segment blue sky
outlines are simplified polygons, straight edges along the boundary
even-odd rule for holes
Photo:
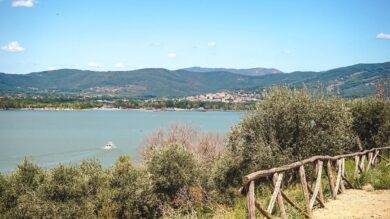
[[[0,0],[0,72],[13,73],[25,73],[50,69],[69,68],[100,70],[126,70],[151,67],[159,67],[174,69],[193,66],[246,68],[253,67],[272,67],[288,72],[299,70],[322,70],[359,63],[373,63],[390,61],[390,1],[386,0],[253,0],[129,0],[118,1],[91,0]]]

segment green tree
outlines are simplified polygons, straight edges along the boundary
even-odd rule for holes
[[[333,155],[351,150],[352,135],[351,129],[352,119],[351,114],[346,106],[344,101],[335,97],[327,97],[321,94],[312,95],[306,88],[292,90],[287,87],[277,87],[266,91],[263,95],[263,100],[258,103],[255,110],[242,119],[239,124],[232,128],[227,145],[227,152],[217,164],[215,181],[222,190],[226,190],[230,185],[237,186],[241,183],[241,177],[251,172],[261,169],[265,169],[310,157],[316,155]]]
[[[157,200],[153,192],[151,180],[148,178],[148,174],[144,170],[138,169],[133,165],[129,157],[125,156],[121,156],[115,164],[109,171],[109,196],[111,200],[109,203],[104,203],[106,204],[105,208],[112,209],[116,218],[154,218],[159,212],[157,208]]]
[[[151,174],[151,178],[155,191],[162,200],[172,200],[180,190],[188,190],[192,186],[197,184],[196,180],[198,175],[196,162],[192,154],[189,152],[182,146],[174,144],[163,147],[155,147],[150,149],[147,153],[145,158],[147,170]]]
[[[390,104],[385,100],[377,98],[370,98],[368,99],[363,99],[357,100],[352,102],[353,126],[353,131],[359,138],[364,149],[368,149],[378,147],[383,147],[388,145],[390,140]]]

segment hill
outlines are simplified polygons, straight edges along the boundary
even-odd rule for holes
[[[223,68],[211,68],[195,67],[192,67],[183,69],[188,71],[195,72],[228,72],[236,74],[251,76],[261,76],[271,74],[283,73],[283,72],[277,69],[273,68],[260,68],[262,67],[245,69]]]
[[[319,72],[308,72],[274,73],[261,76],[250,76],[226,71],[194,72],[187,70],[178,70],[172,71],[165,69],[158,68],[142,69],[131,71],[86,71],[74,69],[65,69],[39,72],[27,74],[10,74],[0,73],[0,94],[16,94],[20,93],[29,94],[76,94],[91,95],[140,96],[175,97],[225,90],[232,90],[243,89],[256,90],[279,84],[286,84],[294,86],[299,86],[304,83],[311,87],[317,86],[319,82],[329,89],[339,89],[342,95],[350,97],[362,96],[374,93],[374,84],[381,80],[390,78],[390,62],[384,63],[372,64],[361,64]]]

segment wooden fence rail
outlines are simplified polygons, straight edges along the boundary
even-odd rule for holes
[[[329,188],[332,198],[336,199],[337,195],[345,191],[345,186],[353,187],[345,175],[345,159],[354,158],[355,164],[354,175],[361,174],[368,171],[377,164],[378,159],[382,159],[390,163],[390,161],[380,154],[383,150],[390,149],[390,147],[375,148],[359,152],[334,156],[314,156],[310,158],[287,165],[266,170],[261,170],[247,175],[242,178],[246,193],[248,212],[248,219],[256,219],[256,209],[258,209],[265,218],[274,218],[273,214],[275,203],[277,204],[281,218],[287,218],[287,214],[285,209],[284,200],[288,202],[293,207],[302,213],[308,218],[312,218],[312,211],[315,203],[317,202],[319,206],[324,207],[324,199],[322,181],[322,174],[324,167],[329,184]],[[288,197],[282,190],[282,181],[287,171],[297,171],[297,169],[303,193],[305,205],[305,209],[301,208]],[[272,176],[272,184],[273,192],[267,208],[263,207],[261,203],[256,201],[255,196],[255,181],[258,179]],[[306,177],[305,164],[313,164],[313,171],[315,182],[313,189],[309,186]],[[333,174],[333,167],[334,163],[337,171],[335,177]],[[367,157],[367,163],[365,161]]]

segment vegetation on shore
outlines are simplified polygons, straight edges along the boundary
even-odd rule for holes
[[[332,155],[388,145],[390,141],[390,105],[387,98],[377,97],[354,100],[346,100],[331,95],[313,94],[304,88],[291,90],[287,86],[269,89],[264,95],[264,100],[256,104],[256,108],[233,127],[227,137],[199,131],[188,126],[172,126],[165,130],[157,130],[143,141],[142,162],[136,164],[127,156],[120,157],[112,167],[104,170],[96,160],[86,160],[77,165],[62,165],[49,169],[40,168],[29,160],[24,160],[13,172],[0,174],[0,218],[37,218],[41,217],[56,218],[184,218],[246,218],[246,203],[238,192],[241,182],[241,177],[253,171],[286,164],[318,154]],[[378,168],[367,174],[354,178],[352,183],[358,187],[368,183],[379,189],[390,189],[390,174],[382,162]],[[298,183],[285,191],[298,203],[303,203]],[[255,188],[262,197],[271,192],[267,186]],[[346,166],[347,176],[352,173],[353,166],[347,162]],[[297,219],[303,216],[291,209],[288,212]],[[326,180],[323,188],[327,188]]]
[[[103,98],[103,101],[96,98],[90,98],[90,99],[74,97],[43,97],[36,98],[28,97],[22,98],[8,97],[0,98],[0,109],[6,110],[11,109],[78,109],[110,108],[131,109],[139,109],[162,110],[170,109],[174,108],[183,109],[226,110],[231,110],[240,111],[253,109],[255,105],[255,102],[236,103],[214,102],[193,101],[173,99],[129,99]]]

